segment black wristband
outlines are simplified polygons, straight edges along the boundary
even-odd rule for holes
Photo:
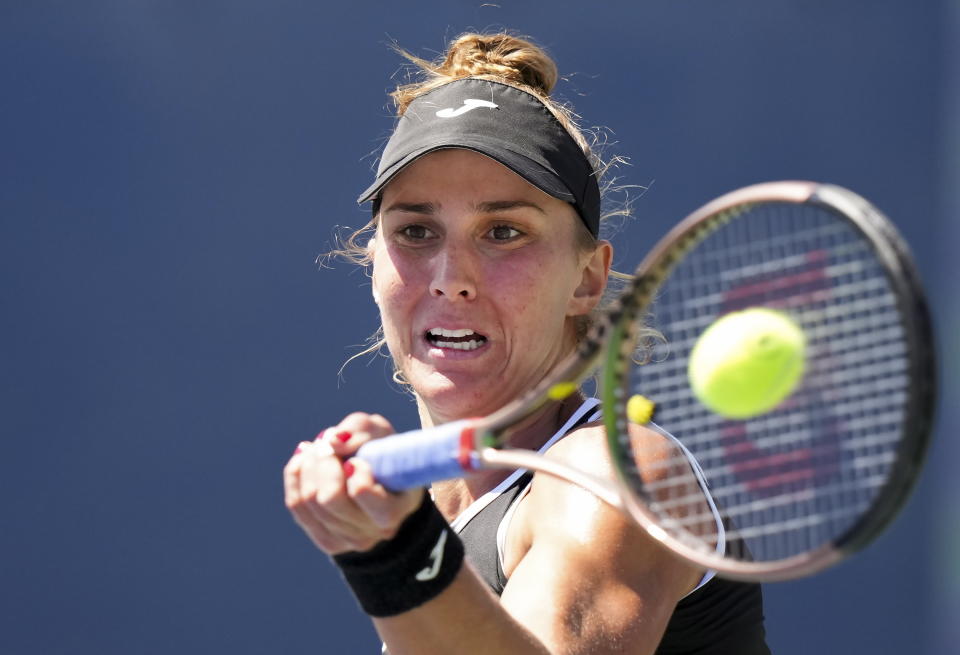
[[[438,595],[452,582],[462,565],[464,554],[464,547],[459,537],[450,527],[428,495],[424,492],[424,500],[418,509],[406,519],[394,537],[379,543],[370,551],[341,553],[333,557],[363,610],[371,617],[384,617],[399,614],[419,606]]]

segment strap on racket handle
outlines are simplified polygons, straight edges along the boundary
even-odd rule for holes
[[[435,481],[459,477],[472,468],[472,421],[462,420],[429,428],[402,433],[368,442],[357,451],[356,456],[368,463],[376,480],[390,491],[400,491],[427,485]]]

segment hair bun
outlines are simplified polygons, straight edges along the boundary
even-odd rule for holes
[[[489,34],[468,33],[460,36],[451,42],[444,57],[435,61],[427,61],[397,47],[398,52],[418,69],[421,75],[420,81],[400,85],[390,94],[395,102],[398,115],[402,115],[413,100],[432,89],[455,80],[470,77],[476,77],[511,84],[540,96],[543,101],[549,103],[549,97],[558,80],[558,73],[556,65],[550,56],[541,48],[528,39],[505,33]]]
[[[437,68],[437,73],[454,79],[471,76],[489,76],[529,87],[543,96],[549,96],[557,82],[558,76],[557,67],[551,58],[539,47],[527,40],[507,34],[472,34],[463,34],[450,44],[446,57]]]

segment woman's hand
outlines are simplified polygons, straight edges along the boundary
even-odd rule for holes
[[[424,491],[419,489],[396,493],[388,491],[374,480],[368,465],[359,458],[352,458],[361,445],[370,440],[387,436],[396,432],[383,416],[358,412],[349,415],[338,424],[325,430],[312,442],[302,442],[284,468],[285,502],[295,520],[318,548],[330,555],[351,551],[367,551],[381,541],[392,537],[406,518],[420,505]]]

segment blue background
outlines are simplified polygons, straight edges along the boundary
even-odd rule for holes
[[[381,412],[402,429],[416,425],[412,401],[390,384],[386,359],[363,359],[337,370],[377,324],[365,276],[346,265],[320,270],[314,259],[331,246],[335,225],[361,225],[369,215],[353,201],[367,184],[392,120],[385,92],[404,79],[391,42],[430,58],[461,31],[505,27],[533,36],[554,55],[565,78],[557,91],[583,115],[582,125],[607,127],[610,153],[631,158],[619,173],[634,189],[635,216],[615,235],[619,268],[627,271],[671,224],[713,196],[748,183],[806,177],[845,185],[870,198],[892,217],[914,249],[936,313],[946,388],[927,474],[896,524],[861,556],[812,579],[766,586],[769,640],[776,653],[947,653],[960,651],[960,486],[955,478],[960,310],[956,297],[960,158],[960,5],[954,0],[817,0],[469,2],[147,1],[2,1],[0,15],[0,654],[377,652],[376,637],[327,561],[296,528],[283,507],[280,470],[297,442],[356,408]]]

